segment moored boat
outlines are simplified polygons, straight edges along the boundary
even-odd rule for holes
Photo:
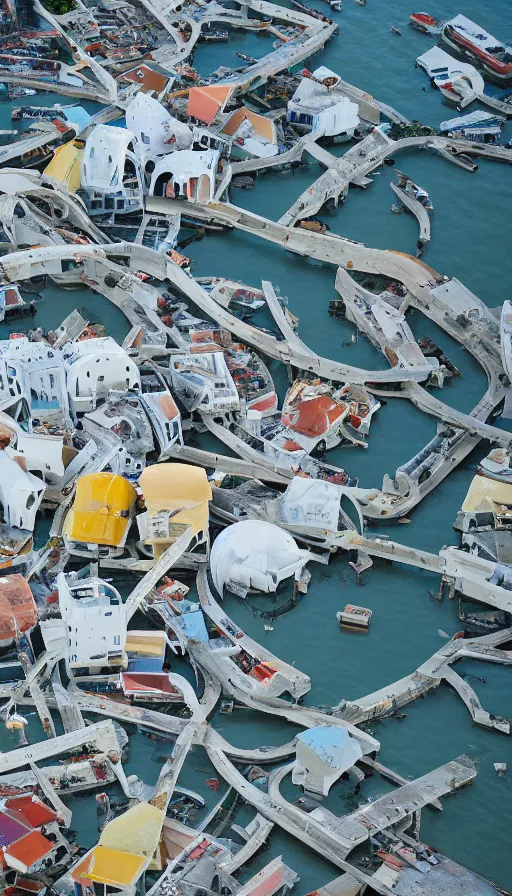
[[[291,0],[292,5],[293,5],[297,8],[304,13],[320,20],[328,24],[333,24],[331,20],[320,11],[316,9],[310,7],[303,3],[298,0]]]
[[[507,83],[512,82],[512,47],[504,44],[465,16],[460,14],[444,24],[441,33],[442,40],[463,55],[469,56],[482,66],[494,79],[501,83]]]
[[[511,383],[512,383],[512,302],[505,300],[502,310],[501,319],[501,355],[504,369]]]
[[[444,23],[436,19],[429,14],[424,12],[415,12],[410,17],[410,24],[417,29],[429,35],[436,35],[440,34]]]

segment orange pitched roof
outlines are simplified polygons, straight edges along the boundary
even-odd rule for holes
[[[170,79],[168,77],[144,64],[141,64],[126,72],[119,76],[119,81],[125,81],[134,82],[142,85],[142,92],[146,92],[151,90],[161,94]]]
[[[208,125],[212,124],[218,112],[223,109],[235,88],[232,86],[212,85],[214,86],[192,87],[189,92],[188,103],[188,115],[194,117],[198,120]]]
[[[179,414],[178,409],[171,395],[169,394],[164,394],[157,397],[157,401],[160,408],[165,415],[168,420],[172,420]]]
[[[5,807],[13,817],[17,817],[22,822],[24,822],[31,826],[36,827],[47,824],[57,819],[57,813],[36,796],[28,795],[20,795],[6,800]]]
[[[346,407],[337,403],[327,395],[321,395],[315,398],[300,402],[297,406],[282,415],[282,422],[288,427],[294,431],[309,437],[314,437],[322,435],[344,414]]]
[[[27,834],[11,845],[5,851],[5,855],[7,862],[11,859],[23,865],[27,869],[29,868],[50,852],[55,849],[55,844],[42,835],[37,829]]]
[[[276,143],[276,131],[274,122],[264,116],[254,112],[244,106],[234,110],[224,123],[220,132],[232,137],[245,119],[249,120],[254,129],[255,133],[272,143]]]

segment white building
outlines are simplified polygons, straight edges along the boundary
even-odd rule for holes
[[[25,398],[33,423],[36,428],[38,420],[67,428],[71,427],[65,372],[60,352],[42,342],[30,342],[27,337],[0,341],[0,403],[2,408],[8,408]]]
[[[60,608],[63,621],[66,627],[67,647],[67,663],[71,670],[85,669],[90,673],[98,673],[102,667],[120,667],[126,664],[125,644],[127,631],[126,616],[121,597],[115,588],[98,578],[89,578],[81,581],[69,579],[61,572],[57,578]]]
[[[296,758],[292,773],[292,782],[303,787],[305,792],[327,796],[331,787],[343,773],[351,771],[363,754],[358,740],[350,735],[346,729],[336,726],[323,725],[299,733],[296,742]],[[356,768],[351,776],[358,782],[365,776]]]
[[[297,89],[288,103],[287,120],[294,125],[313,132],[319,136],[328,136],[337,137],[340,142],[351,138],[360,121],[358,105],[350,100],[337,88],[340,82],[339,76],[325,67],[319,67],[310,76],[302,78]]]
[[[161,155],[178,150],[185,150],[191,147],[193,136],[192,129],[186,124],[173,117],[158,101],[147,94],[139,92],[126,109],[126,126],[133,135],[134,149],[138,156]]]
[[[75,412],[86,412],[94,410],[99,403],[106,400],[110,390],[129,391],[140,391],[140,375],[136,365],[123,348],[118,345],[112,337],[100,337],[66,344],[62,351],[67,367],[67,387],[70,399]]]
[[[199,410],[204,413],[215,414],[239,410],[240,406],[239,395],[229,370],[222,350],[207,352],[193,352],[171,356],[170,363],[170,374],[173,387],[175,392],[189,411]]]
[[[81,164],[81,185],[86,194],[86,204],[90,216],[114,212],[120,214],[134,212],[141,208],[143,189],[143,181],[139,162],[134,150],[134,133],[124,128],[105,125],[96,125],[87,138]]]
[[[222,531],[217,537],[213,545],[210,556],[211,574],[217,591],[222,597],[225,586],[237,595],[245,597],[250,588],[266,593],[276,592],[280,582],[293,575],[298,581],[307,563],[311,558],[311,552],[299,548],[291,535],[272,523],[259,520],[245,520],[233,524]]]
[[[209,149],[198,151],[190,149],[172,153],[165,156],[158,161],[153,172],[149,191],[150,195],[187,200],[206,204],[214,199],[216,175],[220,156],[219,150]]]

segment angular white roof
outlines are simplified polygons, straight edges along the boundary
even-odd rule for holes
[[[178,150],[188,149],[192,143],[192,130],[188,125],[175,118],[155,99],[139,91],[126,110],[126,121],[127,127],[134,135],[136,141],[134,145],[136,152],[140,155],[144,153],[163,154]]]
[[[122,188],[125,159],[130,143],[133,143],[134,136],[132,132],[124,128],[98,124],[87,138],[81,165],[81,176],[82,186],[85,188],[116,192]]]
[[[430,78],[451,79],[458,76],[466,75],[470,81],[473,88],[477,93],[484,93],[485,83],[483,78],[474,66],[460,61],[451,56],[443,50],[436,46],[419,56],[416,61],[420,67],[424,69]]]

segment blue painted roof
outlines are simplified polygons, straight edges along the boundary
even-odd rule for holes
[[[334,768],[338,768],[343,762],[343,757],[347,750],[351,751],[354,745],[354,740],[344,728],[336,726],[318,726],[300,733],[297,739],[306,745],[321,758],[324,763]]]

